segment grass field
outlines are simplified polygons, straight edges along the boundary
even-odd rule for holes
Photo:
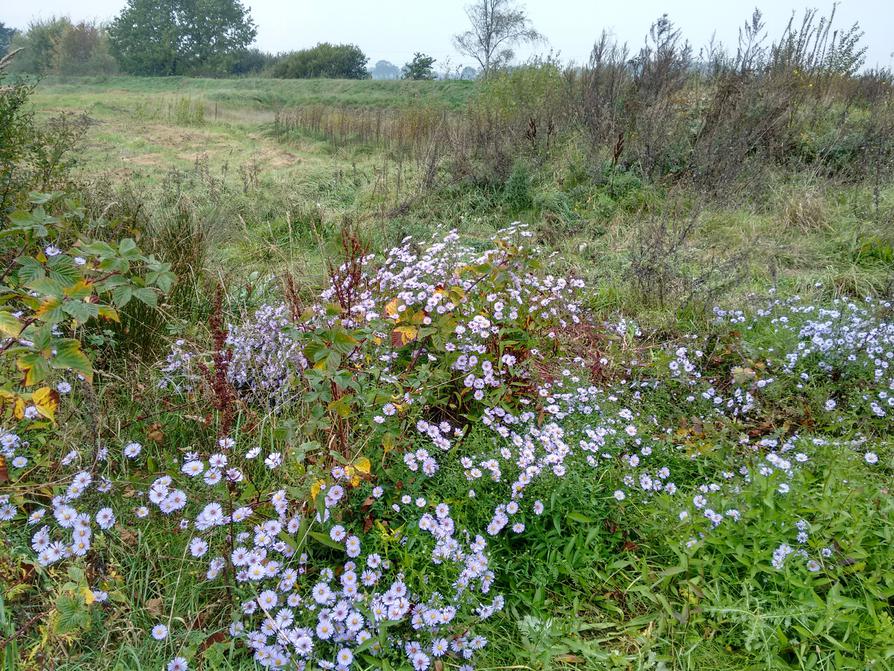
[[[0,669],[161,670],[180,657],[192,671],[305,668],[452,669],[547,669],[894,669],[894,526],[892,414],[894,410],[894,184],[773,170],[720,198],[591,166],[580,135],[555,144],[546,159],[515,164],[502,182],[431,180],[431,157],[302,131],[277,132],[277,112],[295,107],[460,113],[477,93],[476,83],[157,79],[123,78],[43,79],[31,99],[41,121],[66,113],[88,115],[70,174],[95,237],[128,238],[171,263],[179,281],[159,309],[122,310],[122,325],[86,330],[98,370],[93,387],[76,385],[55,427],[3,424],[10,500],[0,500],[5,541],[0,560]],[[72,561],[35,561],[35,531],[62,506],[87,499],[115,514]],[[69,452],[94,444],[109,453],[86,470],[110,482],[111,491],[72,496],[61,473]],[[208,521],[218,500],[228,511],[247,506],[247,522]],[[169,487],[190,499],[181,512],[164,509]],[[336,269],[346,227],[356,235],[342,271]],[[409,234],[415,239],[384,268],[375,264]],[[255,551],[240,567],[226,563],[239,546]],[[355,238],[377,256],[361,265]],[[257,566],[275,571],[259,581],[246,576]],[[226,347],[233,376],[218,374]],[[342,296],[363,277],[366,294]],[[45,484],[31,486],[26,478],[46,471]],[[239,638],[241,626],[264,639]],[[400,589],[413,601],[401,612]]]
[[[416,99],[447,108],[461,108],[473,91],[471,82],[397,82],[153,79],[120,77],[101,81],[45,79],[34,97],[35,108],[45,116],[62,112],[87,113],[93,121],[76,168],[89,178],[139,186],[141,192],[152,194],[170,187],[170,180],[186,180],[197,186],[191,198],[206,198],[216,185],[228,193],[229,205],[251,192],[244,205],[261,219],[249,232],[265,239],[267,254],[292,203],[312,203],[323,224],[335,229],[344,220],[366,225],[379,248],[398,242],[405,233],[428,232],[433,225],[445,224],[472,231],[490,230],[502,220],[520,218],[548,230],[565,229],[551,242],[577,270],[603,286],[594,299],[618,307],[618,275],[634,237],[641,233],[627,215],[666,199],[666,192],[634,188],[609,202],[598,189],[568,197],[549,182],[538,185],[537,203],[515,208],[491,190],[451,192],[443,196],[415,193],[418,165],[363,144],[336,146],[313,134],[277,136],[272,129],[275,113],[284,106],[320,105],[401,108]],[[868,187],[827,185],[813,175],[796,178],[769,178],[757,199],[686,204],[687,211],[697,211],[700,223],[693,233],[693,254],[705,258],[740,257],[748,269],[742,286],[748,291],[778,281],[796,294],[820,282],[857,295],[881,290],[888,278],[885,216],[894,202],[891,185],[882,185],[879,213],[870,216],[872,193]],[[227,252],[246,253],[241,218],[248,220],[249,214],[218,203],[216,232],[228,239]],[[409,198],[417,207],[383,218]],[[290,249],[293,254],[317,253],[313,247]]]

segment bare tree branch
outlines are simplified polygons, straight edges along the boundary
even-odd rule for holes
[[[477,0],[467,7],[466,12],[471,25],[471,29],[454,36],[454,43],[458,50],[476,60],[486,76],[491,70],[507,65],[514,56],[513,45],[538,41],[544,39],[531,25],[524,10],[514,4],[514,0]]]

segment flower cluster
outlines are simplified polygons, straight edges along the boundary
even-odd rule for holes
[[[228,373],[229,380],[237,389],[253,400],[273,405],[280,405],[286,401],[291,388],[291,382],[295,372],[306,368],[307,362],[290,328],[291,322],[286,305],[274,306],[265,305],[257,310],[250,321],[239,325],[230,325],[226,341],[231,350],[231,355]]]
[[[21,521],[38,562],[45,566],[87,555],[96,536],[136,524],[155,525],[184,537],[184,561],[203,582],[228,582],[238,614],[228,629],[263,669],[343,669],[387,659],[421,671],[446,665],[468,668],[487,643],[474,626],[504,608],[503,596],[493,593],[498,571],[489,553],[502,536],[525,534],[546,510],[544,493],[565,477],[598,478],[609,505],[651,505],[687,536],[689,552],[696,553],[712,535],[749,523],[762,503],[790,500],[827,440],[810,435],[809,425],[768,429],[753,423],[758,410],[771,411],[781,389],[818,390],[817,412],[836,420],[847,404],[877,421],[889,417],[894,401],[894,325],[887,317],[892,305],[838,301],[829,309],[779,299],[755,313],[715,311],[719,324],[753,338],[726,358],[710,353],[707,339],[691,335],[643,355],[633,345],[640,328],[621,318],[612,329],[624,335],[625,353],[611,353],[614,377],[591,380],[588,359],[563,355],[562,341],[585,317],[576,297],[582,282],[540,272],[523,226],[499,234],[485,252],[461,244],[456,232],[421,247],[409,239],[382,259],[364,255],[336,271],[307,319],[297,324],[285,306],[262,306],[247,323],[229,326],[228,380],[246,400],[289,413],[291,393],[313,398],[308,431],[329,431],[327,445],[311,436],[300,448],[274,433],[261,441],[249,432],[167,449],[126,438],[111,446],[73,448],[59,458],[51,499],[0,497],[0,521]],[[797,565],[809,572],[820,572],[836,551],[804,515],[783,521],[785,539],[767,550],[767,564],[780,572]],[[27,428],[38,420],[25,414],[17,427],[0,432],[0,450],[14,480],[24,477],[32,452]],[[161,373],[173,393],[190,393],[194,365],[210,363],[178,340]],[[872,469],[880,457],[859,438],[833,444]],[[850,397],[827,395],[824,379],[845,377]],[[155,622],[150,635],[160,643],[178,634]],[[457,517],[459,506],[486,507],[483,516]],[[453,478],[458,496],[444,494],[446,478]],[[721,447],[712,439],[712,435],[738,436]],[[187,660],[177,657],[171,668],[187,668]]]

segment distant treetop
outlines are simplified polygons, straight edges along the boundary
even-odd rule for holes
[[[372,78],[378,80],[394,80],[399,78],[401,74],[400,68],[387,60],[378,60],[371,71]]]
[[[248,11],[238,0],[167,0],[162,3],[157,0],[128,0],[127,5],[110,26],[109,33],[113,49],[122,69],[131,74],[148,75],[227,74],[234,63],[254,40],[257,31]]]
[[[471,25],[470,29],[454,36],[454,44],[460,52],[475,59],[479,64],[485,77],[493,70],[508,65],[514,57],[513,46],[520,44],[543,40],[542,36],[532,27],[525,11],[513,0],[476,0],[466,7],[467,16]]]
[[[417,80],[431,80],[435,79],[435,74],[433,66],[436,59],[420,52],[416,52],[412,60],[403,67],[402,74],[402,79]]]
[[[14,28],[7,26],[2,22],[0,22],[0,58],[8,52],[12,38],[18,31]]]

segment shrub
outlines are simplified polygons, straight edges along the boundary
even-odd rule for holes
[[[45,129],[38,129],[25,105],[32,89],[20,84],[0,88],[0,110],[6,121],[0,147],[5,192],[3,198],[4,235],[0,241],[0,258],[4,259],[4,293],[0,302],[0,331],[6,337],[0,350],[3,359],[0,397],[3,411],[10,409],[17,419],[43,417],[53,421],[60,394],[51,386],[64,372],[88,381],[92,378],[92,367],[78,337],[97,319],[119,321],[118,311],[134,298],[154,307],[159,295],[170,288],[173,279],[168,266],[149,256],[144,256],[130,237],[113,246],[85,236],[84,210],[63,192],[41,193],[36,189],[50,187],[65,179],[68,165],[64,158],[79,136],[79,130],[70,128],[68,118],[63,116]]]
[[[507,206],[514,212],[521,212],[530,209],[533,203],[531,193],[531,178],[528,167],[522,162],[517,161],[503,188],[503,199]]]
[[[809,428],[883,436],[890,410],[891,371],[880,364],[894,346],[888,303],[833,302],[827,309],[796,300],[773,300],[751,313],[717,310],[714,331],[676,343],[647,345],[637,325],[625,319],[599,326],[576,302],[582,281],[549,273],[526,228],[515,226],[487,240],[464,245],[455,232],[425,242],[406,240],[378,261],[352,234],[343,235],[344,260],[330,267],[328,287],[306,305],[288,281],[285,302],[226,326],[219,292],[205,348],[177,340],[163,368],[160,414],[143,413],[104,443],[54,447],[33,411],[8,424],[0,441],[15,496],[0,499],[0,515],[16,544],[30,543],[40,565],[68,564],[70,580],[53,607],[73,630],[92,628],[105,617],[113,576],[80,570],[80,557],[104,552],[131,528],[160,531],[170,549],[160,569],[192,577],[194,598],[238,645],[233,660],[244,654],[272,668],[319,662],[435,666],[436,661],[468,664],[492,652],[481,631],[509,600],[520,605],[524,594],[495,594],[498,586],[529,585],[553,571],[564,578],[555,589],[586,589],[576,553],[596,551],[614,570],[624,570],[633,551],[637,562],[673,562],[654,575],[643,575],[645,599],[665,580],[680,588],[670,593],[678,612],[691,580],[711,584],[687,619],[715,627],[715,635],[761,660],[841,653],[835,642],[811,633],[808,647],[792,652],[785,641],[821,626],[828,608],[811,606],[833,580],[848,600],[861,592],[848,559],[881,530],[880,517],[867,514],[877,493],[852,493],[846,511],[861,522],[848,525],[816,499],[829,487],[825,464],[858,475],[876,468],[880,458],[860,441],[811,439]],[[796,608],[796,617],[775,619],[756,647],[715,594],[736,598],[723,580],[740,585],[772,585],[782,610]],[[847,639],[851,656],[879,659],[888,631],[862,623],[823,630]],[[145,617],[154,637],[174,642],[184,656],[211,655],[185,631]],[[889,553],[866,559],[865,572],[883,582]],[[524,547],[553,558],[528,577]],[[615,523],[646,508],[650,525],[619,530]],[[31,494],[27,483],[52,477],[53,495]],[[170,445],[152,416],[185,433]],[[611,529],[577,539],[577,527],[601,522]],[[37,459],[37,445],[46,445],[53,458]],[[689,637],[670,616],[662,625]],[[560,536],[562,553],[549,547]]]
[[[371,76],[365,66],[369,60],[357,46],[348,44],[336,45],[325,42],[311,48],[284,55],[273,67],[272,73],[275,78],[321,78],[366,79]]]
[[[57,48],[65,32],[71,28],[71,21],[65,17],[58,18],[53,17],[49,19],[32,21],[27,30],[16,34],[13,38],[11,44],[11,50],[22,49],[10,65],[9,69],[13,72],[26,72],[40,75],[52,73],[57,61]]]
[[[117,70],[117,65],[111,53],[107,32],[104,27],[93,22],[83,21],[74,25],[68,17],[32,21],[27,31],[17,34],[11,47],[23,49],[11,64],[12,71],[43,75],[49,74],[70,75],[97,75],[114,74]]]

